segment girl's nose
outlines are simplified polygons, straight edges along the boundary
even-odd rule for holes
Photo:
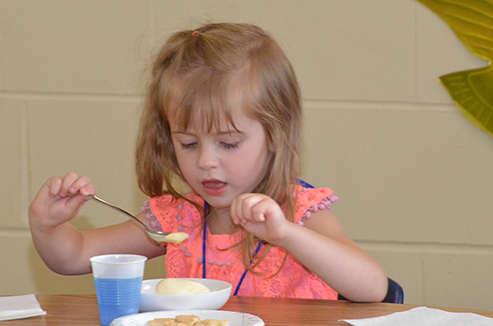
[[[199,151],[198,164],[198,168],[203,170],[206,171],[211,169],[217,167],[218,163],[217,159],[212,148],[206,148],[202,147]]]

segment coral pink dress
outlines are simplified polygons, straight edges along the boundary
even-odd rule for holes
[[[286,251],[278,247],[271,247],[266,257],[254,271],[261,271],[262,275],[256,275],[250,272],[246,273],[244,279],[240,281],[246,269],[243,263],[240,250],[224,250],[235,244],[245,236],[244,229],[233,234],[211,234],[207,228],[204,242],[203,229],[203,216],[195,206],[184,200],[175,200],[169,195],[152,198],[142,209],[150,212],[148,218],[153,220],[157,217],[156,223],[160,223],[163,231],[168,232],[186,232],[191,236],[181,244],[168,243],[167,248],[166,263],[167,277],[174,278],[202,278],[204,269],[203,248],[205,243],[205,262],[206,278],[223,280],[232,284],[233,294],[240,283],[237,295],[244,296],[287,297],[298,298],[337,299],[337,293],[318,277],[307,269],[293,257],[288,254],[286,261],[280,272],[273,276],[282,264],[285,257]],[[298,186],[295,222],[301,225],[304,218],[309,218],[311,212],[321,209],[330,209],[329,205],[337,200],[330,188],[309,189]],[[185,197],[200,205],[204,205],[203,199],[196,194],[190,193]],[[262,245],[257,256],[262,257],[267,246]]]

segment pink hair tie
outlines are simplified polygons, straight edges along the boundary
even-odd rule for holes
[[[192,36],[195,36],[200,33],[197,31],[193,31],[192,34]]]

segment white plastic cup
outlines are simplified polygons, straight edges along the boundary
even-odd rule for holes
[[[146,258],[145,256],[125,254],[114,254],[112,255],[103,255],[90,258],[95,285],[101,324],[108,325],[116,318],[128,315],[139,313],[140,296]]]

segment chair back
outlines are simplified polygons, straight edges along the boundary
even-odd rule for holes
[[[388,279],[388,291],[386,296],[382,302],[393,303],[403,304],[404,302],[404,293],[403,289],[398,283],[393,280],[389,278]]]
[[[404,293],[403,289],[398,283],[393,280],[389,278],[388,279],[388,289],[386,297],[384,298],[382,302],[390,303],[403,304],[404,302]],[[339,300],[348,300],[339,294],[338,297]]]

